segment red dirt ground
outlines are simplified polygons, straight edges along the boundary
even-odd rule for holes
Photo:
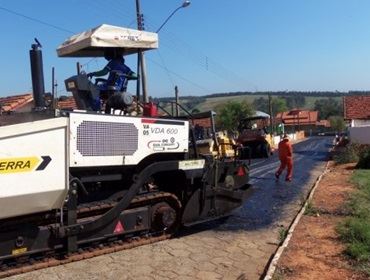
[[[343,253],[344,246],[340,241],[338,235],[335,230],[337,224],[345,218],[344,204],[348,197],[350,192],[354,191],[354,186],[349,183],[349,179],[353,171],[354,164],[336,165],[332,162],[329,163],[329,171],[321,180],[314,194],[311,204],[317,210],[319,214],[309,215],[303,215],[296,228],[288,245],[280,259],[273,279],[279,280],[296,279],[302,280],[307,279],[323,280],[330,279],[346,279],[357,280],[368,279],[368,277],[354,270],[350,265],[349,261]]]

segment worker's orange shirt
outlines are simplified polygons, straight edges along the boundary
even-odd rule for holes
[[[283,139],[283,140],[279,142],[278,146],[279,154],[279,158],[281,159],[285,159],[292,156],[293,151],[292,150],[292,146],[288,139]]]

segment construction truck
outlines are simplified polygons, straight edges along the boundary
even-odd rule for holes
[[[212,130],[209,149],[201,149],[195,137],[193,121],[196,116],[189,115],[180,117],[154,115],[152,110],[137,110],[139,101],[127,92],[113,85],[103,91],[82,72],[65,80],[66,87],[74,96],[78,110],[70,111],[56,110],[45,105],[44,96],[41,44],[33,44],[30,53],[35,106],[32,112],[0,116],[6,125],[0,127],[0,262],[1,266],[0,277],[38,268],[62,263],[117,250],[168,238],[182,226],[187,226],[224,217],[243,204],[253,191],[248,183],[249,169],[245,161],[240,159],[232,144]],[[57,50],[58,57],[103,57],[105,49],[113,49],[126,56],[158,47],[158,34],[108,25],[102,25],[68,38]],[[90,103],[100,97],[102,106],[100,111],[93,111]],[[214,114],[208,114],[213,123]],[[225,142],[228,148],[221,147]],[[110,110],[105,110],[108,103]],[[140,104],[145,109],[147,104]]]
[[[266,158],[273,154],[273,139],[267,130],[269,116],[253,116],[242,119],[239,124],[238,129],[239,135],[237,139],[237,143],[243,147],[243,151],[244,157],[248,158],[253,157],[255,158],[264,157]]]

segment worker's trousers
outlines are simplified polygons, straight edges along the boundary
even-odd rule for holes
[[[280,166],[276,173],[279,177],[282,172],[283,172],[286,167],[287,169],[287,173],[286,178],[287,180],[291,180],[292,178],[293,165],[293,161],[292,157],[286,157],[284,158],[280,158],[280,162],[281,162]]]

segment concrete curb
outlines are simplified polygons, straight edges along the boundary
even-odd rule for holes
[[[277,264],[284,250],[288,245],[294,231],[298,223],[303,215],[308,204],[311,200],[315,191],[319,184],[319,183],[324,175],[328,172],[329,160],[328,160],[325,166],[325,168],[322,174],[318,177],[307,198],[306,201],[298,213],[289,227],[288,233],[284,241],[277,249],[275,253],[273,258],[271,260],[265,275],[264,280],[271,280],[273,276],[277,266]]]

